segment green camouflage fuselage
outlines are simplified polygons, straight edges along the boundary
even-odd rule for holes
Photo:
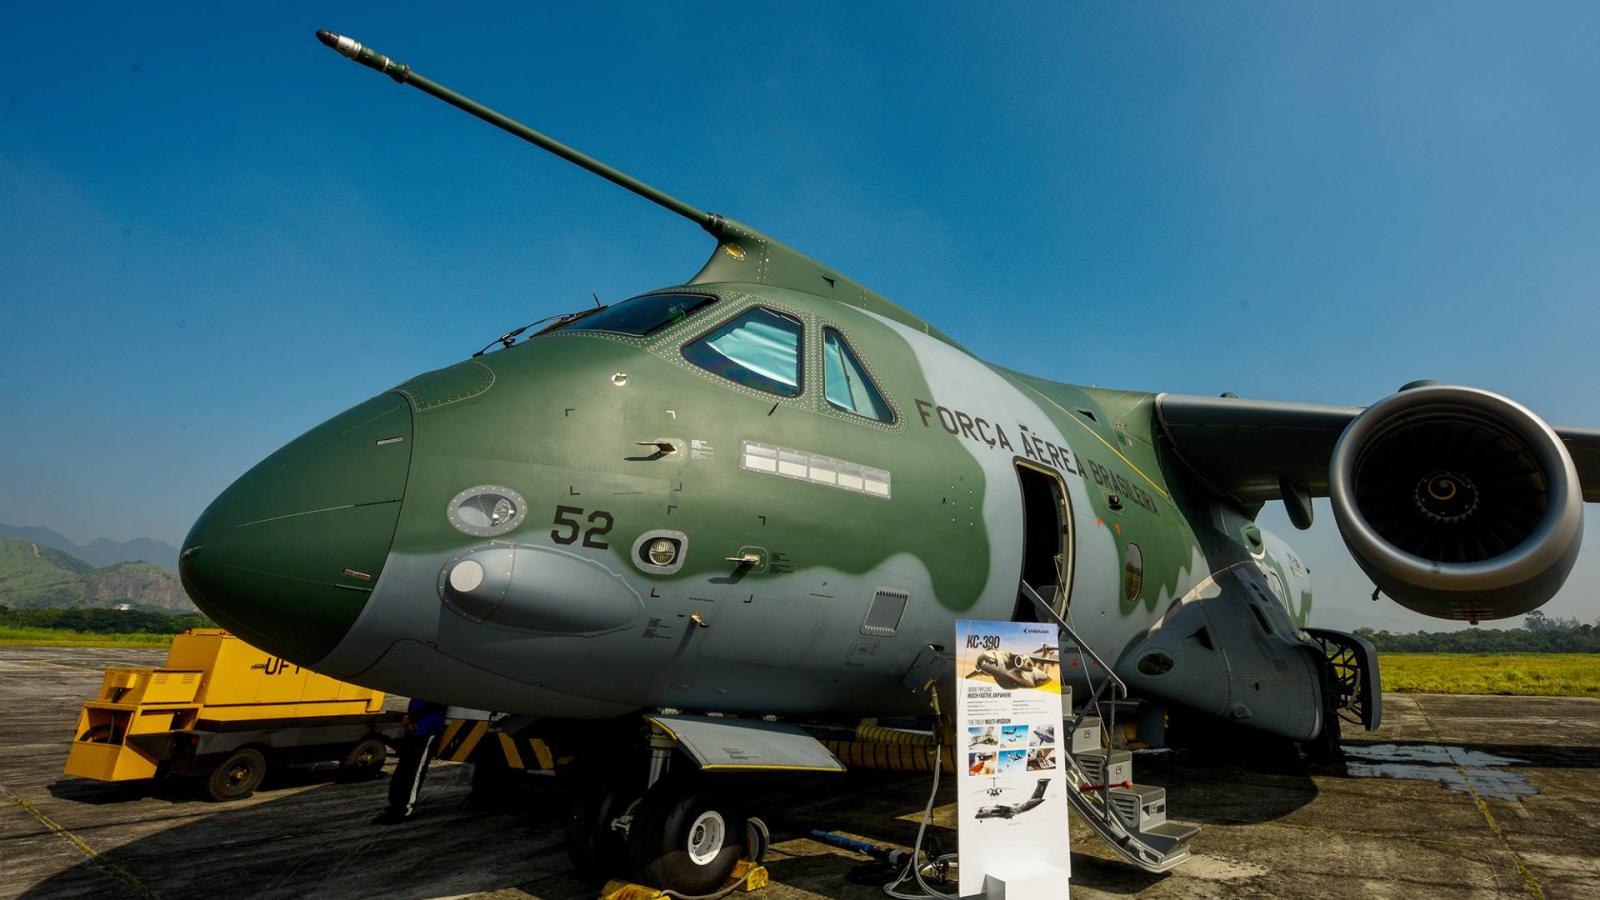
[[[335,676],[459,705],[558,716],[598,717],[657,707],[759,714],[893,714],[926,708],[902,682],[928,645],[949,646],[955,618],[1010,619],[1017,614],[1025,537],[1018,464],[1058,476],[1071,512],[1063,558],[1069,621],[1136,690],[1302,738],[1316,732],[1315,666],[1295,635],[1311,609],[1307,572],[1290,551],[1250,523],[1254,510],[1233,510],[1192,489],[1154,439],[1153,396],[1056,384],[989,366],[896,308],[843,302],[768,284],[707,283],[676,289],[717,297],[703,312],[647,337],[565,329],[416,378],[315,430],[262,463],[214,503],[185,542],[184,579],[202,608],[252,642]],[[681,346],[755,305],[804,321],[802,391],[785,398],[736,384],[684,360]],[[842,332],[896,413],[889,425],[837,409],[823,397],[821,328]],[[511,531],[469,535],[454,520],[452,500],[487,486],[523,501]],[[451,566],[470,556],[515,569],[512,588],[450,584]],[[664,533],[682,538],[675,572],[647,566],[639,539]],[[904,612],[890,629],[865,627],[866,611],[881,592],[904,598]],[[1178,663],[1170,673],[1139,662],[1154,652]],[[271,559],[247,558],[261,542],[275,545]]]

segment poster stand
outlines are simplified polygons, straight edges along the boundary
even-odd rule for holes
[[[1064,751],[1063,691],[1070,702],[1070,689],[1062,686],[1057,626],[1052,623],[958,620],[956,624],[956,744],[960,896],[1012,900],[1067,898],[1070,870],[1069,785],[1062,759]]]
[[[990,867],[984,875],[984,900],[1059,900],[1068,896],[1069,873],[1050,864],[1037,861],[1023,861],[1009,860]]]

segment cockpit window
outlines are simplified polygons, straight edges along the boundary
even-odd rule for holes
[[[892,411],[840,333],[831,328],[825,328],[823,334],[824,346],[823,350],[826,399],[833,407],[882,422],[893,422]]]
[[[557,331],[601,331],[636,336],[645,336],[682,321],[716,301],[714,297],[686,294],[656,294],[632,298],[553,329]]]
[[[735,383],[783,396],[800,395],[800,355],[803,327],[799,320],[758,306],[723,324],[704,336],[684,346],[682,355],[689,361]]]

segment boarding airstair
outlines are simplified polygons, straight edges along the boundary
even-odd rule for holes
[[[1127,699],[1127,686],[1077,635],[1070,625],[1026,582],[1021,587],[1043,617],[1057,625],[1061,660],[1077,654],[1087,673],[1098,669],[1104,676],[1098,685],[1091,679],[1089,700],[1063,722],[1070,736],[1066,761],[1071,808],[1115,851],[1130,863],[1152,872],[1164,872],[1190,858],[1189,842],[1200,826],[1167,820],[1166,788],[1133,783],[1132,751],[1115,747],[1117,701]]]

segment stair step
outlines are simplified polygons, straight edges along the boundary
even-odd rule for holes
[[[1102,723],[1098,717],[1086,716],[1073,731],[1071,743],[1071,753],[1076,754],[1099,750],[1102,746]]]
[[[1109,789],[1109,799],[1112,807],[1125,826],[1132,830],[1145,831],[1166,821],[1166,790],[1162,787],[1136,784],[1131,787]]]
[[[1188,840],[1200,831],[1200,826],[1189,823],[1168,821],[1145,830],[1141,829],[1138,833],[1138,839],[1167,858],[1185,850]]]
[[[1097,749],[1072,755],[1087,776],[1092,784],[1116,784],[1132,781],[1132,752],[1124,750],[1112,750]]]

